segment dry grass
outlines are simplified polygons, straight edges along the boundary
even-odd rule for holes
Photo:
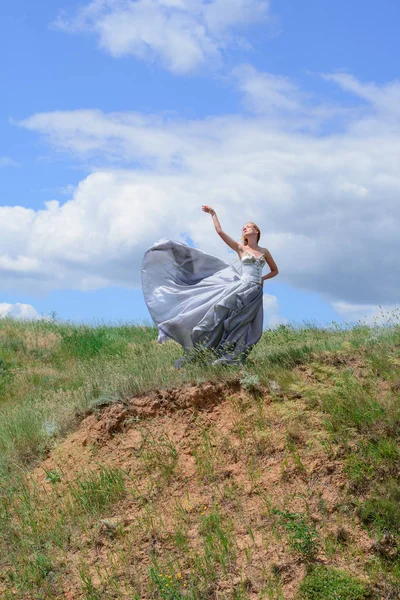
[[[398,397],[400,332],[396,324],[380,330],[361,326],[351,330],[283,329],[265,333],[245,369],[215,368],[193,363],[179,373],[170,366],[180,350],[176,345],[156,346],[152,328],[104,326],[94,330],[58,324],[24,324],[5,322],[0,324],[2,372],[1,395],[3,419],[0,425],[0,590],[3,598],[106,599],[110,598],[163,599],[331,599],[339,588],[344,600],[372,597],[390,600],[400,594],[400,534],[397,515],[398,493],[400,409]]]

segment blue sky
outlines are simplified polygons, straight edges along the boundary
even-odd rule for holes
[[[214,205],[228,234],[239,237],[241,225],[251,218],[260,224],[266,244],[280,267],[280,275],[264,287],[268,297],[266,323],[313,320],[323,324],[375,315],[379,303],[388,309],[398,305],[398,245],[395,227],[399,214],[399,123],[398,42],[399,4],[389,0],[344,2],[235,0],[116,1],[16,0],[0,9],[2,93],[0,97],[0,183],[2,215],[1,261],[2,281],[0,305],[31,304],[40,315],[55,311],[61,319],[131,321],[149,319],[140,288],[140,260],[146,248],[159,238],[189,235],[198,247],[229,258],[200,209],[202,203]],[[163,25],[154,33],[158,16]]]

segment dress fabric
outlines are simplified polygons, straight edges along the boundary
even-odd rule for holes
[[[224,363],[236,362],[247,355],[252,346],[259,341],[262,333],[263,321],[263,294],[261,281],[262,269],[266,262],[263,256],[258,258],[248,251],[243,255],[239,269],[211,255],[173,240],[161,240],[149,248],[145,253],[142,266],[142,285],[145,301],[151,316],[158,327],[159,333],[158,339],[160,343],[172,339],[182,345],[187,352],[198,345],[213,349]]]

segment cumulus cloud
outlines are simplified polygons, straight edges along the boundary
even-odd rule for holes
[[[206,62],[220,63],[224,48],[235,41],[235,33],[251,23],[266,17],[268,10],[268,0],[93,0],[79,9],[73,17],[69,17],[63,12],[53,24],[58,28],[71,33],[90,32],[98,37],[100,46],[115,57],[132,55],[139,59],[152,61],[159,60],[164,67],[177,74],[187,73],[197,68]]]
[[[273,329],[277,327],[282,324],[288,324],[288,319],[280,315],[278,300],[276,296],[264,292],[263,297],[264,321],[264,327],[267,328]]]
[[[186,234],[200,247],[227,259],[225,247],[214,233],[211,220],[199,210],[204,202],[215,207],[226,231],[238,239],[243,222],[254,220],[261,226],[263,244],[269,248],[280,269],[279,281],[303,290],[316,292],[334,305],[393,305],[398,302],[400,277],[398,224],[400,217],[400,139],[379,123],[396,125],[397,115],[383,107],[392,103],[394,85],[367,87],[376,91],[360,109],[351,110],[343,131],[328,133],[313,127],[295,127],[296,113],[312,122],[313,106],[290,82],[245,69],[238,76],[243,83],[243,94],[252,94],[255,104],[265,98],[275,107],[273,116],[269,111],[192,120],[185,120],[134,113],[103,113],[99,111],[71,111],[37,114],[23,121],[21,125],[46,136],[52,147],[83,159],[102,161],[103,165],[81,182],[71,199],[63,204],[52,200],[41,212],[14,206],[0,208],[0,269],[3,285],[16,280],[29,287],[39,284],[46,289],[65,287],[92,289],[108,285],[140,285],[140,262],[144,251],[155,239]],[[124,169],[105,167],[108,161],[114,164],[117,159]],[[258,77],[262,87],[244,83]],[[280,96],[290,98],[279,111]],[[282,114],[293,113],[290,126]],[[338,83],[336,74],[330,80]]]
[[[44,318],[38,314],[36,310],[32,305],[19,303],[14,304],[4,303],[0,303],[0,318],[12,318],[20,320],[38,320]]]
[[[180,210],[180,218],[176,217],[176,204],[184,204],[186,198],[178,183],[171,178],[163,184],[153,185],[148,176],[120,171],[94,173],[81,182],[71,200],[60,205],[58,201],[47,201],[45,209],[37,211],[20,207],[0,207],[0,272],[2,276],[1,286],[7,289],[11,285],[32,291],[36,291],[38,284],[43,292],[55,289],[72,288],[84,290],[95,290],[111,284],[123,286],[139,285],[141,259],[146,243],[159,237],[161,233],[176,237],[176,227],[180,223],[184,232],[185,211]]]

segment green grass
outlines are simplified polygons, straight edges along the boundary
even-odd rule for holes
[[[200,433],[200,439],[198,444],[193,453],[195,458],[196,466],[199,479],[208,482],[215,481],[217,476],[218,462],[218,454],[213,446],[212,437],[212,431],[211,433],[204,428]]]
[[[216,570],[219,565],[225,573],[235,556],[235,544],[232,535],[233,528],[231,522],[222,513],[219,507],[214,506],[201,518],[200,529],[200,533],[202,537],[204,550],[203,560],[208,572],[207,579],[214,579],[216,575]]]
[[[53,491],[45,498],[29,485],[30,471],[75,428],[85,411],[159,388],[165,389],[204,382],[235,382],[248,392],[246,403],[232,398],[233,422],[230,434],[236,437],[237,445],[201,419],[194,423],[197,433],[191,453],[199,491],[212,494],[214,504],[194,519],[181,510],[176,529],[165,534],[175,555],[168,572],[153,561],[153,571],[148,571],[147,584],[139,583],[139,576],[128,575],[126,585],[132,598],[144,598],[150,584],[156,598],[212,598],[219,581],[231,578],[238,555],[233,522],[214,501],[217,496],[241,515],[243,491],[234,479],[223,481],[221,467],[226,460],[242,465],[250,483],[249,499],[261,494],[264,465],[273,454],[280,462],[283,487],[294,475],[313,481],[304,463],[304,453],[309,442],[307,412],[318,413],[322,424],[317,436],[330,461],[341,461],[347,479],[338,506],[346,507],[346,518],[360,522],[370,536],[391,535],[400,548],[400,488],[398,480],[400,469],[400,330],[397,313],[384,327],[370,327],[362,324],[352,327],[283,326],[265,332],[252,351],[245,367],[214,367],[207,364],[204,352],[194,353],[183,369],[175,370],[172,363],[182,354],[179,346],[172,342],[159,346],[155,327],[127,324],[76,325],[59,322],[20,322],[9,319],[0,320],[0,558],[0,580],[15,588],[19,599],[55,597],[55,581],[64,569],[52,551],[56,548],[67,554],[77,531],[91,527],[101,515],[108,515],[118,503],[129,497],[141,509],[135,532],[155,540],[165,528],[164,517],[156,511],[157,498],[182,484],[179,465],[180,444],[165,434],[155,438],[140,421],[134,425],[142,432],[142,444],[134,457],[142,462],[137,482],[120,469],[102,467],[71,482],[60,499],[57,490],[65,483],[62,471],[52,470],[46,474]],[[319,541],[330,538],[316,530],[308,515],[306,499],[302,509],[275,511],[274,517],[281,536],[300,561],[310,565],[324,548]],[[308,572],[299,592],[301,600],[335,599],[356,600],[366,597],[365,585],[346,574],[316,566]],[[119,598],[119,575],[105,575],[98,591],[91,572],[83,561],[80,572],[82,594],[86,598],[102,598],[106,592]],[[400,572],[398,559],[378,559],[365,567],[373,583],[384,579],[391,586]],[[259,597],[284,598],[278,574],[266,573]],[[248,598],[248,581],[243,577],[225,598]],[[279,421],[268,412],[269,403],[291,414]],[[284,450],[276,451],[274,432],[284,428]],[[174,574],[174,587],[161,585],[160,573]],[[351,541],[341,546],[330,547],[331,558],[338,552],[351,552]],[[175,576],[179,571],[178,556],[188,572],[184,581]],[[252,564],[252,545],[246,550],[245,563]],[[191,546],[195,530],[198,544],[195,552]],[[323,517],[329,522],[330,511],[325,507]],[[320,596],[321,588],[331,595]],[[248,523],[247,530],[253,532],[253,524]]]
[[[182,595],[181,589],[181,585],[176,581],[172,575],[161,573],[155,568],[151,567],[149,571],[149,578],[155,592],[158,593],[158,597],[164,600],[184,600],[185,596]]]
[[[88,513],[95,514],[101,514],[106,509],[125,495],[125,484],[123,472],[118,468],[113,468],[101,467],[98,472],[89,473],[86,477],[82,476],[70,486],[71,495],[78,510]]]
[[[399,476],[395,479],[390,479],[386,480],[384,485],[380,484],[373,488],[371,496],[361,503],[358,511],[360,517],[365,524],[373,526],[380,532],[391,532],[395,534],[400,534],[400,487]]]
[[[155,474],[160,484],[164,481],[168,484],[176,473],[178,466],[178,451],[174,443],[166,435],[155,439],[149,431],[143,430],[143,440],[139,451],[147,474]]]
[[[279,524],[284,528],[288,535],[288,539],[290,547],[304,558],[307,562],[313,560],[318,549],[319,543],[319,539],[318,534],[314,526],[307,522],[305,515],[284,510],[283,511],[274,508],[271,513],[276,516]]]
[[[313,567],[303,580],[301,584],[297,597],[298,600],[363,600],[369,597],[368,587],[362,582],[343,571],[319,565]]]

